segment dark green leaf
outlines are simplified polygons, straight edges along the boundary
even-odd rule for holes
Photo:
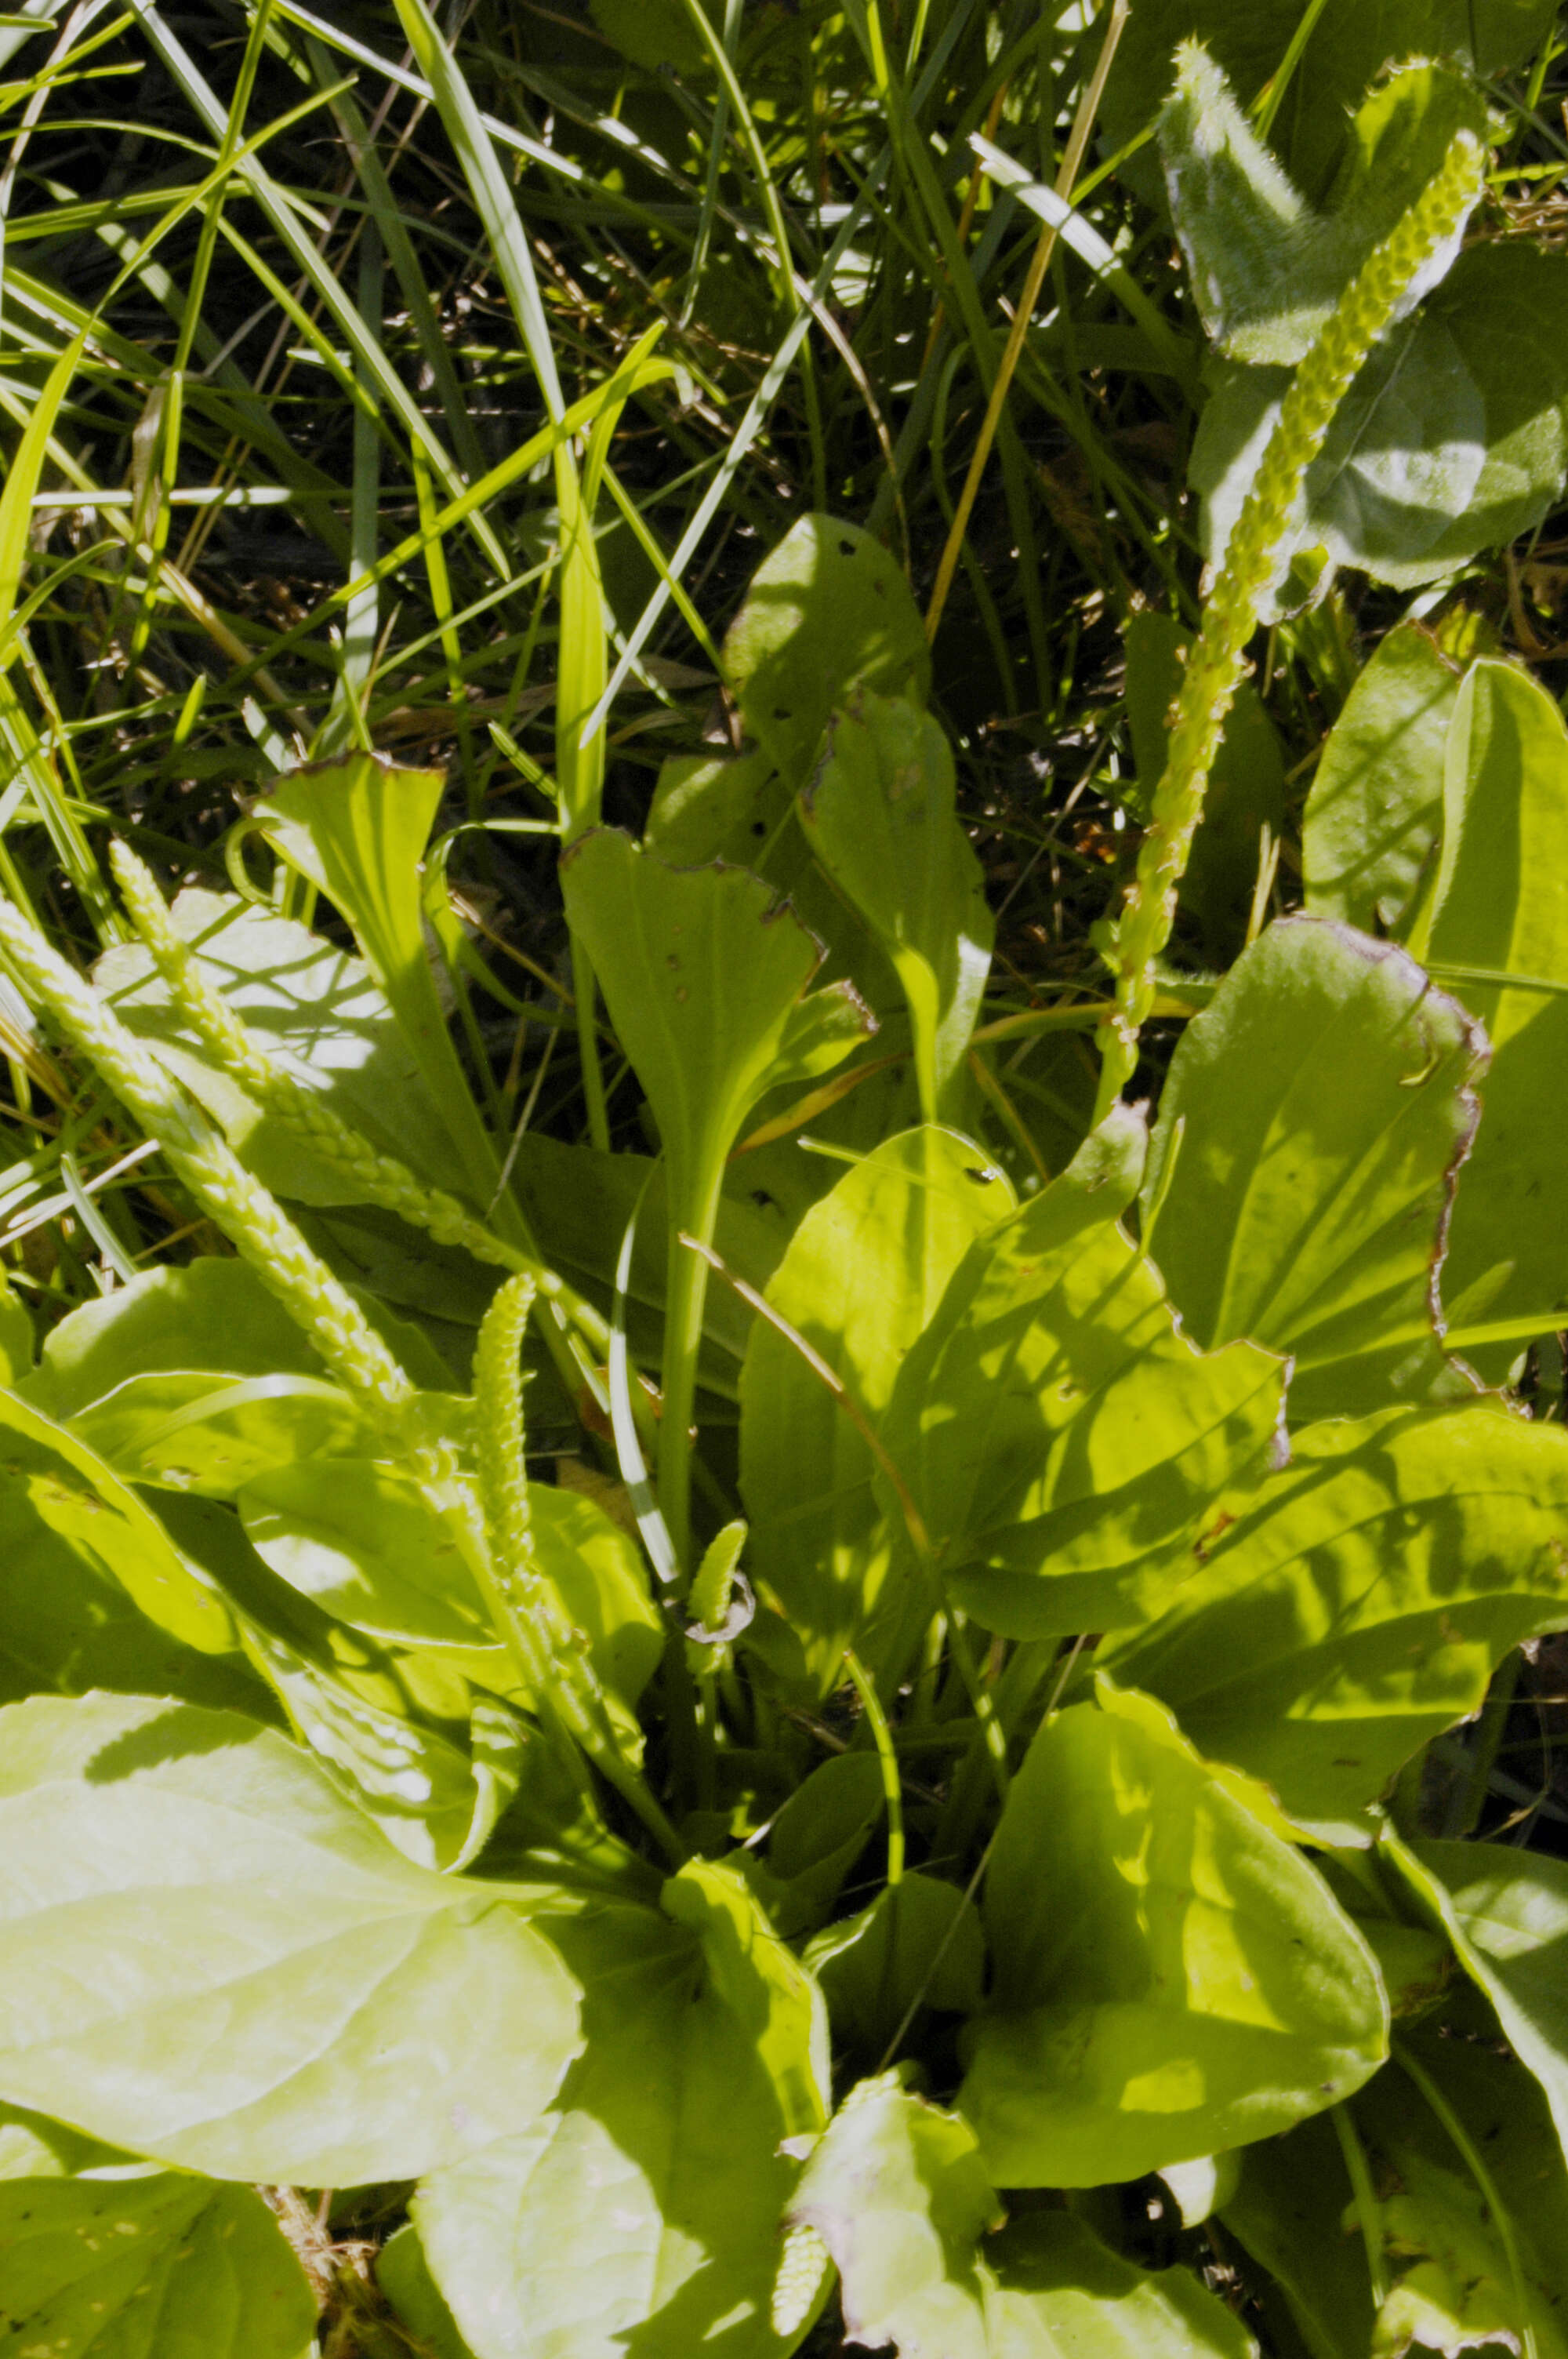
[[[996,1977],[989,2011],[975,2021],[970,2067],[959,2096],[992,2178],[1001,2185],[1090,2185],[1127,2178],[1270,2135],[1359,2087],[1387,2052],[1388,2007],[1370,1950],[1305,1859],[1187,1744],[1161,1708],[1145,1698],[1102,1689],[1100,1707],[1075,1706],[1041,1729],[1010,1792],[988,1872],[984,1914]]]
[[[836,2041],[880,2054],[914,2005],[948,2012],[973,2013],[980,2004],[985,1969],[984,1944],[978,1910],[957,1886],[919,1872],[909,1872],[858,1915],[829,1926],[809,1944],[805,1956],[825,1994]]]
[[[1391,1840],[1388,1846],[1432,1921],[1447,1936],[1464,1967],[1493,2006],[1509,2046],[1542,2085],[1565,2158],[1568,2151],[1568,1862],[1500,1843],[1423,1843],[1411,1853]]]
[[[758,570],[722,649],[726,676],[751,734],[760,742],[793,792],[805,784],[830,713],[856,682],[881,694],[911,696],[923,702],[931,670],[924,627],[906,579],[886,549],[858,526],[812,513],[798,519]]]
[[[576,1987],[552,1951],[502,1888],[429,1873],[404,1860],[298,1750],[248,1721],[148,1700],[96,1697],[73,1703],[38,1699],[0,1714],[0,2093],[160,2158],[227,2176],[326,2186],[417,2174],[485,2144],[543,2109],[578,2049]]]
[[[1304,1419],[1374,1409],[1398,1391],[1430,1386],[1440,1361],[1433,1339],[1437,1278],[1455,1176],[1474,1136],[1480,1110],[1473,1086],[1485,1071],[1485,1036],[1404,952],[1331,922],[1293,919],[1273,924],[1238,962],[1180,1041],[1164,1090],[1144,1181],[1145,1242],[1189,1333],[1208,1349],[1242,1336],[1294,1357],[1290,1408]]]
[[[1521,244],[1485,244],[1469,247],[1416,315],[1396,327],[1372,354],[1341,407],[1307,478],[1303,515],[1283,554],[1325,549],[1332,564],[1354,565],[1395,586],[1417,586],[1526,531],[1547,512],[1568,470],[1568,256]],[[1189,481],[1204,497],[1205,548],[1215,560],[1223,551],[1290,383],[1289,371],[1218,364],[1193,451]]]
[[[1400,625],[1384,637],[1357,679],[1322,751],[1303,817],[1303,856],[1307,908],[1315,916],[1340,919],[1368,932],[1398,932],[1442,824],[1444,762],[1462,674],[1418,625]]]

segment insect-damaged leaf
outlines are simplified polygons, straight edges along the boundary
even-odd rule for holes
[[[257,2192],[181,2175],[158,2173],[113,2181],[87,2179],[11,2180],[0,2186],[0,2331],[15,2351],[46,2351],[51,2359],[145,2359],[188,2351],[210,2359],[306,2359],[314,2347],[317,2300],[276,2220]]]
[[[1102,1688],[1099,1707],[1074,1706],[1041,1728],[1008,1797],[987,1877],[985,1917],[996,1976],[989,2009],[973,2024],[970,2068],[958,2097],[992,2180],[1002,2185],[1090,2185],[1124,2179],[1269,2135],[1346,2095],[1374,2071],[1387,2050],[1388,2006],[1371,1951],[1303,1855],[1250,1808],[1235,1784],[1205,1762],[1151,1700]]]
[[[0,1903],[0,2092],[162,2159],[230,2177],[328,2186],[416,2174],[481,2145],[543,2109],[579,2048],[575,1983],[503,1888],[431,1873],[404,1860],[297,1749],[251,1722],[150,1700],[100,1696],[71,1702],[39,1698],[0,1712],[0,1834],[9,1871]]]
[[[1295,1358],[1290,1408],[1303,1419],[1375,1409],[1399,1390],[1428,1386],[1441,1364],[1433,1334],[1437,1274],[1455,1174],[1476,1132],[1487,1044],[1476,1025],[1400,951],[1335,924],[1295,919],[1276,923],[1244,954],[1182,1038],[1165,1086],[1144,1182],[1145,1242],[1188,1332],[1207,1348],[1244,1336]]]
[[[761,743],[793,790],[803,786],[832,710],[857,681],[880,694],[924,699],[931,670],[925,629],[907,581],[892,556],[865,530],[820,514],[809,514],[798,519],[757,571],[724,644],[724,670],[751,734]]]

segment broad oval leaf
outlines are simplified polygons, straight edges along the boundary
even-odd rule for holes
[[[1369,1810],[1404,1762],[1432,1737],[1479,1707],[1494,1666],[1520,1639],[1568,1625],[1568,1434],[1480,1405],[1454,1410],[1393,1410],[1368,1419],[1325,1423],[1294,1437],[1292,1464],[1253,1487],[1220,1498],[1195,1554],[1188,1592],[1152,1628],[1115,1644],[1105,1657],[1115,1676],[1162,1698],[1203,1752],[1267,1780],[1292,1818],[1351,1844],[1370,1839]]]
[[[1247,951],[1184,1034],[1171,1065],[1144,1180],[1145,1241],[1188,1331],[1208,1348],[1242,1336],[1294,1357],[1290,1406],[1304,1419],[1375,1409],[1396,1390],[1431,1385],[1436,1368],[1437,1283],[1455,1176],[1474,1137],[1480,1112],[1473,1086],[1486,1071],[1485,1035],[1402,951],[1333,923],[1297,918],[1275,923]]]
[[[1062,2212],[1030,2214],[981,2245],[1003,2215],[965,2120],[911,2095],[891,2073],[853,2089],[808,2161],[788,2216],[820,2235],[839,2269],[847,2339],[868,2348],[892,2344],[903,2359],[1246,2359],[1256,2348],[1239,2322],[1184,2268],[1145,2273],[1110,2253],[1082,2221]]]
[[[1266,1450],[1279,1420],[1284,1370],[1279,1359],[1243,1342],[1206,1355],[1180,1332],[1156,1273],[1116,1223],[1126,1194],[1075,1167],[968,1251],[933,1318],[902,1365],[881,1430],[954,1598],[989,1628],[1014,1637],[1117,1627],[1150,1610],[1136,1576],[1147,1559],[1182,1549],[1219,1488]],[[879,1475],[884,1504],[897,1512],[889,1484]]]
[[[274,2213],[254,2190],[160,2172],[115,2183],[91,2179],[17,2180],[0,2185],[0,2333],[16,2354],[45,2353],[54,2359],[143,2359],[142,2355],[200,2352],[204,2359],[307,2359],[315,2349],[316,2298]]]
[[[759,568],[724,643],[725,677],[741,707],[749,732],[765,749],[793,791],[804,784],[831,712],[856,681],[881,694],[909,696],[923,703],[931,671],[924,624],[905,577],[888,551],[863,528],[818,513],[800,516]]]
[[[1281,554],[1325,549],[1332,564],[1352,565],[1397,586],[1415,587],[1526,531],[1549,510],[1568,465],[1568,256],[1520,244],[1485,244],[1468,248],[1419,312],[1395,328],[1372,353],[1341,407],[1307,478],[1300,522]],[[1217,560],[1226,545],[1291,382],[1289,370],[1219,364],[1193,448],[1188,479],[1203,496],[1205,549]]]
[[[875,1024],[846,985],[804,997],[821,960],[821,947],[760,877],[742,868],[669,868],[619,831],[600,829],[581,837],[562,862],[562,882],[570,925],[589,949],[616,1029],[652,1105],[671,1171],[670,1200],[679,1218],[691,1218],[694,1190],[717,1194],[723,1159],[750,1105],[774,1082],[808,1079],[831,1069]]]
[[[988,979],[994,929],[979,860],[957,815],[953,754],[941,726],[907,699],[884,698],[860,687],[829,717],[825,753],[801,794],[800,810],[807,838],[833,883],[859,912],[894,966],[909,1006],[923,1109],[929,1122],[955,1112],[967,1053]]]
[[[437,1104],[396,1026],[389,1004],[363,962],[293,920],[230,896],[192,887],[177,896],[168,914],[203,980],[221,993],[265,1055],[364,1136],[436,1185],[462,1190],[466,1175],[443,1131]],[[131,1030],[146,1042],[221,1125],[245,1163],[275,1192],[296,1201],[327,1205],[361,1201],[353,1178],[283,1126],[214,1064],[203,1046],[188,1032],[145,948],[134,941],[107,950],[93,970],[99,987]]]
[[[252,1476],[307,1455],[354,1454],[374,1446],[374,1434],[353,1402],[334,1385],[303,1333],[243,1261],[207,1256],[187,1266],[147,1271],[114,1293],[70,1312],[51,1332],[24,1393],[103,1455],[127,1480],[229,1498]]]
[[[709,2346],[728,2359],[782,2359],[796,2337],[780,2340],[769,2321],[782,2212],[798,2170],[779,2144],[819,2132],[827,2118],[826,2029],[818,1995],[731,1870],[696,1862],[665,1887],[665,1912],[603,1906],[555,1924],[555,1936],[583,1988],[585,2049],[554,2107],[539,2123],[427,2180],[414,2208],[432,2273],[477,2359],[536,2359],[548,2353],[581,2359],[682,2359]]]
[[[873,1425],[885,1412],[903,1358],[934,1312],[965,1249],[1014,1206],[1010,1184],[973,1143],[954,1132],[925,1127],[892,1137],[854,1166],[803,1220],[767,1288],[768,1300],[833,1371]],[[875,1611],[890,1561],[872,1491],[873,1456],[860,1431],[793,1344],[760,1318],[752,1325],[741,1375],[741,1479],[751,1526],[749,1569],[773,1591],[805,1647],[807,1668],[823,1692],[840,1683],[843,1651]]]
[[[1487,1321],[1539,1313],[1545,1332],[1568,1297],[1568,1226],[1555,1142],[1559,1082],[1568,1051],[1568,726],[1544,690],[1511,663],[1487,659],[1474,664],[1458,694],[1447,744],[1442,848],[1434,885],[1411,928],[1411,951],[1435,966],[1517,973],[1554,988],[1504,989],[1473,975],[1452,985],[1488,1028],[1494,1053],[1483,1092],[1484,1117],[1454,1205],[1444,1287],[1451,1308],[1468,1299]],[[1482,1346],[1476,1364],[1499,1379],[1519,1347]]]
[[[984,1917],[996,1974],[989,2009],[972,2026],[972,2059],[958,2100],[999,2185],[1096,2185],[1264,2137],[1350,2093],[1387,2054],[1389,2012],[1375,1962],[1359,1931],[1300,1852],[1265,1823],[1147,1698],[1101,1689],[1100,1707],[1075,1706],[1041,1728],[1008,1797],[988,1871]]]
[[[206,1654],[225,1654],[238,1644],[233,1621],[221,1598],[178,1551],[142,1500],[86,1442],[16,1395],[0,1391],[0,1477],[20,1516],[24,1498],[30,1516],[92,1569],[109,1572],[148,1620],[181,1644]]]
[[[549,2101],[578,2049],[576,1984],[504,1888],[426,1872],[402,1858],[300,1751],[251,1722],[146,1699],[96,1697],[71,1703],[39,1698],[0,1712],[0,2093],[146,2154],[212,2175],[327,2186],[418,2175],[531,2120]]]
[[[1360,671],[1322,749],[1302,819],[1302,845],[1306,906],[1314,916],[1338,919],[1367,932],[1398,933],[1442,825],[1445,747],[1463,675],[1421,625],[1404,623],[1387,634]]]

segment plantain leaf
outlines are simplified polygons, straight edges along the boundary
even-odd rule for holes
[[[723,1161],[749,1106],[774,1082],[807,1080],[831,1069],[874,1024],[846,985],[804,998],[821,957],[820,946],[759,877],[742,869],[670,869],[616,830],[596,830],[580,839],[561,864],[569,923],[587,943],[615,1027],[653,1108],[670,1169],[670,1201],[685,1219],[700,1195],[717,1196]]]
[[[1568,256],[1521,244],[1487,244],[1466,249],[1419,312],[1391,330],[1357,376],[1307,476],[1299,521],[1281,548],[1281,564],[1296,552],[1326,551],[1329,566],[1317,565],[1317,588],[1326,590],[1334,565],[1353,565],[1396,587],[1417,587],[1530,529],[1547,513],[1568,471]],[[1290,383],[1290,371],[1217,363],[1193,449],[1188,481],[1203,498],[1203,542],[1212,561],[1222,554]]]
[[[1126,1194],[1089,1163],[1076,1165],[968,1250],[935,1316],[903,1360],[881,1430],[888,1452],[906,1484],[953,1597],[989,1628],[1014,1637],[1115,1627],[1147,1614],[1150,1593],[1138,1580],[1145,1560],[1184,1549],[1219,1487],[1264,1452],[1278,1423],[1284,1371],[1279,1360],[1244,1342],[1205,1355],[1180,1333],[1155,1272],[1115,1223]]]
[[[1434,176],[1461,128],[1485,142],[1489,123],[1486,100],[1467,76],[1424,61],[1400,68],[1370,92],[1353,117],[1346,153],[1322,212],[1309,204],[1252,129],[1219,66],[1195,42],[1178,51],[1176,82],[1160,117],[1159,140],[1171,208],[1205,327],[1227,355],[1252,363],[1297,364],[1323,331],[1343,290]],[[1442,277],[1458,252],[1462,223],[1409,291],[1400,310],[1407,310]]]
[[[793,793],[805,785],[830,713],[857,682],[881,695],[907,696],[923,704],[931,674],[924,624],[905,577],[889,553],[862,528],[817,513],[800,516],[759,568],[723,645],[724,671],[751,735],[760,742]]]
[[[189,887],[178,896],[168,913],[203,979],[221,993],[265,1053],[365,1136],[437,1185],[462,1190],[465,1169],[443,1131],[438,1105],[397,1029],[390,1006],[364,962],[298,923],[227,895]],[[188,1035],[145,948],[134,941],[109,949],[94,969],[95,981],[130,1028],[155,1048],[161,1060],[222,1125],[241,1158],[276,1194],[318,1205],[360,1201],[352,1180],[284,1128],[211,1062],[201,1045]]]
[[[1292,1466],[1220,1499],[1197,1549],[1190,1593],[1150,1628],[1110,1647],[1105,1659],[1115,1677],[1162,1697],[1202,1751],[1267,1780],[1293,1818],[1351,1844],[1369,1839],[1368,1811],[1403,1763],[1443,1729],[1480,1707],[1495,1664],[1525,1636],[1568,1625],[1568,1561],[1562,1536],[1568,1498],[1568,1435],[1478,1405],[1457,1410],[1392,1410],[1367,1419],[1324,1423],[1294,1437]]]
[[[1243,2359],[1256,2348],[1241,2324],[1184,2268],[1147,2274],[1106,2250],[1084,2223],[1063,2212],[1027,2214],[981,2250],[979,2239],[1004,2216],[965,2121],[910,2093],[891,2072],[854,2088],[812,2154],[789,2210],[790,2220],[820,2234],[839,2271],[847,2339],[868,2348],[892,2344],[903,2359]]]
[[[923,1111],[928,1122],[956,1112],[961,1099],[964,1061],[987,984],[994,931],[979,863],[956,813],[954,757],[941,727],[907,699],[882,698],[861,686],[829,718],[824,756],[802,791],[799,807],[806,835],[830,879],[867,923],[893,966],[908,1003]]]
[[[98,1696],[72,1703],[39,1698],[0,1712],[0,2093],[159,2158],[218,2175],[326,2186],[417,2174],[482,2145],[542,2111],[578,2049],[576,1984],[505,1888],[429,1873],[403,1859],[299,1751],[252,1722],[151,1700]]]
[[[771,1930],[740,1877],[723,1866],[694,1862],[665,1886],[664,1911],[602,1907],[555,1924],[555,1937],[584,1991],[585,2050],[555,2107],[535,2125],[427,2180],[414,2208],[431,2271],[477,2359],[531,2359],[547,2351],[600,2359],[631,2350],[642,2359],[684,2359],[710,2340],[734,2359],[782,2359],[795,2338],[781,2341],[769,2323],[780,2215],[798,2170],[779,2143],[814,2135],[826,2122],[826,2019],[811,1980]]]
[[[1208,1349],[1242,1336],[1294,1358],[1290,1406],[1304,1419],[1374,1409],[1398,1391],[1430,1386],[1441,1364],[1435,1341],[1438,1277],[1456,1173],[1472,1143],[1480,1114],[1474,1087],[1487,1069],[1485,1036],[1403,952],[1330,922],[1294,919],[1275,923],[1243,955],[1180,1041],[1162,1095],[1144,1182],[1145,1241],[1188,1332]]]
[[[107,2183],[92,2179],[11,2180],[0,2186],[0,2332],[18,2353],[47,2352],[52,2359],[134,2359],[188,2351],[209,2359],[308,2359],[315,2348],[316,2299],[276,2218],[256,2192],[168,2172]]]
[[[1504,74],[1532,56],[1552,23],[1552,0],[1328,0],[1310,25],[1306,46],[1289,82],[1271,137],[1293,179],[1315,201],[1328,189],[1350,146],[1350,123],[1366,92],[1392,60],[1412,57],[1453,60],[1485,82]],[[1101,107],[1100,123],[1108,152],[1116,152],[1150,124],[1171,85],[1173,56],[1181,38],[1195,36],[1209,47],[1248,109],[1280,69],[1303,21],[1299,0],[1138,0],[1137,37],[1120,44]],[[1144,158],[1132,158],[1127,169],[1141,194],[1152,193],[1158,174]]]
[[[243,1262],[210,1256],[185,1266],[149,1270],[104,1299],[78,1307],[52,1330],[25,1395],[97,1451],[125,1479],[226,1499],[254,1475],[309,1456],[350,1455],[376,1447],[376,1433],[350,1397],[328,1379],[322,1363],[301,1332]]]
[[[903,1133],[855,1165],[803,1220],[767,1288],[768,1300],[830,1367],[873,1425],[885,1413],[902,1362],[932,1315],[965,1248],[1013,1206],[1011,1189],[981,1151],[957,1133],[932,1128]],[[843,1652],[875,1612],[891,1560],[872,1491],[873,1456],[860,1430],[791,1343],[760,1318],[752,1325],[741,1376],[741,1476],[751,1526],[750,1569],[777,1597],[805,1647],[807,1669],[823,1693],[841,1680]]]
[[[1568,1991],[1563,1968],[1568,1954],[1568,1862],[1500,1843],[1423,1843],[1409,1851],[1390,1833],[1383,1842],[1430,1921],[1445,1934],[1465,1971],[1493,2006],[1510,2047],[1542,2086],[1565,2161],[1568,2158]]]
[[[1444,1288],[1451,1306],[1467,1299],[1494,1321],[1541,1312],[1545,1331],[1568,1296],[1563,1193],[1554,1146],[1558,1082],[1568,1039],[1568,728],[1546,693],[1512,663],[1483,659],[1473,666],[1458,693],[1447,746],[1441,854],[1433,885],[1411,924],[1411,952],[1436,964],[1514,973],[1562,986],[1561,990],[1504,989],[1470,978],[1454,986],[1489,1032],[1494,1056],[1483,1092],[1484,1117],[1455,1203]],[[1481,1346],[1475,1362],[1484,1375],[1499,1379],[1519,1346]]]
[[[976,2019],[959,2108],[974,2125],[986,2169],[1000,2185],[1086,2186],[1128,2178],[1270,2135],[1346,2095],[1374,2072],[1388,2049],[1388,2006],[1370,1949],[1305,1858],[1225,1778],[1202,1759],[1156,1703],[1102,1687],[1099,1708],[1075,1706],[1042,1726],[1010,1791],[988,1869],[984,1916],[996,1975],[988,2011]]]
[[[804,1955],[825,1994],[836,2043],[876,2054],[883,2050],[913,2007],[968,2014],[979,2008],[984,1983],[985,1951],[979,1914],[973,1903],[957,1886],[916,1871],[907,1873],[859,1914],[830,1925],[809,1943]]]
[[[1418,625],[1402,624],[1387,633],[1357,677],[1323,747],[1303,816],[1303,860],[1307,908],[1314,916],[1341,919],[1368,932],[1398,933],[1442,826],[1444,752],[1462,674]]]

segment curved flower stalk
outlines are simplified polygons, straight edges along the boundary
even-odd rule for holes
[[[82,1053],[145,1132],[157,1140],[186,1188],[308,1337],[331,1373],[400,1449],[407,1440],[416,1388],[353,1298],[324,1265],[269,1192],[256,1180],[153,1056],[77,973],[54,952],[38,931],[14,908],[0,905],[0,941],[36,1001]]]
[[[1354,379],[1440,249],[1454,237],[1481,190],[1484,158],[1481,145],[1470,132],[1456,135],[1437,174],[1350,284],[1319,338],[1298,369],[1228,544],[1189,658],[1171,730],[1166,765],[1153,797],[1153,812],[1107,955],[1117,977],[1114,1003],[1099,1027],[1101,1070],[1095,1120],[1103,1120],[1134,1071],[1140,1030],[1154,1001],[1156,960],[1170,937],[1177,897],[1227,715],[1246,668],[1245,649],[1271,582],[1306,475]]]
[[[608,1702],[591,1663],[574,1632],[565,1625],[555,1593],[536,1562],[524,1468],[524,1415],[518,1358],[536,1292],[531,1277],[520,1274],[501,1286],[479,1329],[474,1365],[476,1466],[487,1546],[481,1582],[499,1637],[508,1646],[539,1707],[599,1768],[676,1861],[686,1857],[685,1848],[659,1805],[621,1750]]]
[[[452,1194],[421,1181],[401,1160],[380,1150],[312,1091],[262,1050],[221,994],[205,979],[177,930],[150,872],[123,841],[110,846],[110,861],[128,913],[178,1010],[214,1062],[268,1114],[351,1181],[362,1199],[391,1212],[446,1245],[460,1247],[483,1263],[530,1277],[539,1294],[557,1306],[596,1353],[608,1353],[610,1327],[600,1313],[555,1273],[499,1239]]]

